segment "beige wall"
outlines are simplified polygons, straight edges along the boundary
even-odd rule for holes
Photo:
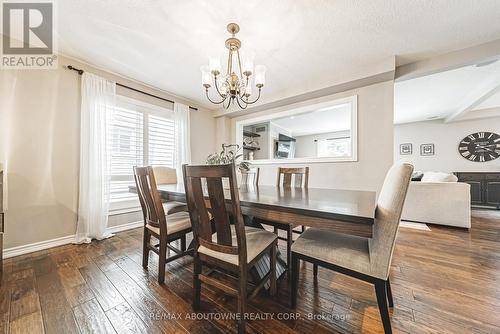
[[[495,118],[491,118],[445,123],[441,120],[419,122],[397,125],[395,126],[394,159],[398,160],[402,159],[414,163],[415,170],[426,171],[459,172],[483,172],[500,171],[500,159],[482,163],[469,161],[461,156],[458,151],[458,145],[460,141],[468,135],[477,132],[485,131],[500,133],[500,117]],[[434,143],[435,147],[435,155],[431,156],[420,156],[420,144]],[[413,151],[412,155],[400,155],[399,146],[404,143],[411,143],[413,147]]]
[[[310,101],[312,103],[358,95],[358,162],[319,163],[305,164],[310,167],[310,187],[364,190],[379,190],[387,171],[393,162],[393,80],[351,90]],[[278,165],[259,165],[261,169],[260,183],[272,185],[276,182],[276,170]],[[237,121],[271,113],[267,110],[253,114],[231,119],[231,127],[230,136],[217,138],[221,140],[235,142],[235,130]],[[227,120],[217,120],[217,131],[221,133],[228,133],[223,129],[218,128],[228,123]],[[301,164],[292,166],[305,166]]]
[[[116,76],[60,56],[58,70],[26,70],[20,71],[4,70],[0,71],[0,160],[6,171],[6,219],[4,247],[8,248],[75,234],[78,197],[80,100],[80,79],[76,72],[62,68],[62,65],[71,64],[75,66],[148,92],[188,104],[189,102],[170,96],[165,93]],[[208,110],[191,111],[192,147],[193,162],[202,162],[209,153],[214,150],[215,121]],[[118,93],[148,102],[165,106],[166,102],[118,87]]]

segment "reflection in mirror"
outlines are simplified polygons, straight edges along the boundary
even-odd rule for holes
[[[328,106],[323,105],[317,108],[309,108],[295,112],[287,112],[278,114],[265,120],[260,120],[253,122],[246,122],[239,128],[242,133],[244,160],[285,160],[296,159],[304,160],[322,158],[337,158],[341,160],[347,160],[353,157],[354,146],[353,141],[353,115],[356,111],[350,99],[343,103],[333,103]]]

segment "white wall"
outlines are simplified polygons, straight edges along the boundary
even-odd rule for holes
[[[371,190],[378,191],[382,184],[386,173],[393,161],[393,106],[394,84],[392,80],[375,84],[312,100],[311,103],[316,103],[326,100],[338,99],[358,95],[358,161],[354,162],[319,163],[305,164],[310,167],[310,187],[364,190]],[[260,165],[261,169],[260,184],[273,185],[276,181],[276,173],[278,165],[267,165]],[[253,114],[231,119],[231,138],[224,138],[228,141],[235,142],[236,138],[235,130],[237,121],[268,114],[270,110],[265,110]],[[227,124],[227,120],[221,120],[218,125]],[[225,132],[225,130],[217,128],[217,132]],[[290,165],[286,166],[302,166],[304,165]]]
[[[396,125],[394,133],[395,137],[394,144],[394,161],[404,159],[412,162],[415,166],[415,170],[428,171],[459,172],[490,171],[500,171],[500,159],[482,163],[469,161],[461,156],[458,151],[458,145],[461,140],[469,134],[481,131],[486,131],[500,133],[500,118],[488,118],[484,119],[448,123],[444,123],[440,120],[424,122],[420,122]],[[435,147],[435,156],[420,156],[420,144],[434,143]],[[413,147],[413,155],[399,155],[399,145],[403,143],[412,143]]]
[[[59,57],[60,68],[56,70],[0,70],[0,163],[5,167],[6,195],[7,202],[4,247],[8,248],[68,236],[75,233],[77,217],[79,164],[80,108],[80,78],[76,72],[62,68],[62,65],[71,64],[75,66],[154,94],[188,104],[189,102],[170,96],[166,93],[91,67],[66,58]],[[206,110],[191,111],[191,137],[193,162],[202,162],[208,154],[214,150],[214,139],[215,121],[210,112]],[[162,105],[166,102],[124,89],[120,88],[118,93],[150,103]],[[118,224],[121,220],[111,219],[110,224]]]

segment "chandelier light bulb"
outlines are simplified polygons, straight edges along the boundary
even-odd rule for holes
[[[200,70],[202,74],[202,84],[205,88],[209,89],[207,88],[211,87],[211,77],[209,69],[209,67],[205,65],[203,66],[201,66]]]
[[[212,58],[209,58],[209,68],[211,73],[215,76],[219,75],[221,72],[221,64],[220,59],[214,57],[210,57]]]
[[[255,66],[255,83],[258,88],[260,88],[264,86],[265,85],[265,81],[266,67],[262,65],[259,65]]]
[[[254,69],[254,65],[253,58],[251,57],[246,57],[248,58],[244,58],[242,69],[243,75],[248,76],[249,76],[253,73]]]

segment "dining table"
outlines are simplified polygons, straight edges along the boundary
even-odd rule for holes
[[[299,226],[303,226],[331,230],[341,233],[370,238],[372,234],[372,227],[375,219],[376,191],[336,189],[307,188],[284,187],[265,185],[240,185],[239,190],[239,196],[241,209],[246,225],[263,228],[262,222],[271,221]],[[157,185],[158,192],[163,201],[177,201],[186,202],[186,196],[183,183]],[[269,270],[269,258],[263,257],[255,266],[252,272],[256,280],[264,276]],[[278,278],[282,277],[288,268],[285,258],[278,252],[277,271]],[[136,193],[136,186],[130,186],[128,191]],[[229,198],[228,189],[225,195]]]

